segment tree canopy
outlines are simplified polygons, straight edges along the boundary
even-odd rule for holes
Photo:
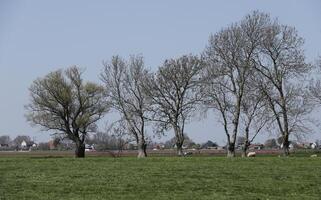
[[[40,126],[45,130],[52,130],[56,133],[64,136],[75,142],[77,148],[75,153],[76,157],[84,157],[84,153],[85,147],[84,143],[88,132],[94,131],[96,127],[96,122],[108,111],[110,106],[105,97],[103,87],[91,82],[84,82],[82,78],[82,70],[77,67],[71,67],[66,70],[58,70],[50,73],[43,78],[39,78],[35,80],[29,89],[31,98],[30,103],[25,107],[28,111],[27,118],[32,124]]]

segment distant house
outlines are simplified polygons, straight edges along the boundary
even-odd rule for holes
[[[125,143],[124,149],[131,150],[137,150],[138,148],[138,146],[135,141],[132,141],[130,142],[126,144]]]
[[[27,142],[24,140],[23,140],[20,145],[21,149],[25,149],[33,147],[37,147],[37,144],[32,141]]]
[[[250,150],[260,150],[264,148],[264,145],[262,144],[256,143],[258,144],[252,144],[247,148]]]
[[[217,143],[213,142],[209,140],[210,141],[208,141],[200,146],[202,147],[200,148],[205,149],[217,149],[218,147]]]
[[[20,145],[22,149],[23,148],[26,148],[27,146],[27,142],[24,140],[23,140]]]

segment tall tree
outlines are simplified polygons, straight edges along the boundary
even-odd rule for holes
[[[177,59],[170,59],[165,61],[154,76],[151,76],[146,80],[145,91],[151,99],[152,103],[152,118],[156,123],[158,132],[162,132],[166,130],[172,129],[174,130],[175,140],[178,155],[182,157],[183,153],[182,146],[184,142],[184,130],[186,122],[190,120],[191,116],[195,113],[197,106],[201,99],[201,95],[198,91],[200,82],[199,79],[199,74],[203,66],[203,62],[198,57],[189,55],[187,56],[183,56]]]
[[[253,70],[251,70],[253,66],[253,56],[256,52],[260,41],[260,29],[261,25],[265,19],[264,17],[251,21],[246,17],[243,21],[232,25],[211,36],[209,40],[209,43],[204,52],[204,55],[207,65],[204,71],[203,76],[204,86],[203,91],[206,95],[205,102],[208,108],[216,110],[220,115],[220,121],[223,125],[227,139],[227,157],[235,157],[235,144],[239,129],[243,98],[247,88],[245,84],[249,84],[249,78]]]
[[[55,71],[50,73],[43,78],[39,78],[33,82],[29,89],[30,93],[31,101],[26,107],[27,111],[27,120],[31,122],[34,125],[39,125],[45,130],[54,130],[68,138],[76,144],[75,157],[85,157],[85,141],[88,133],[94,131],[96,127],[95,124],[108,110],[109,106],[104,95],[104,88],[94,83],[88,82],[84,82],[82,78],[82,70],[77,67],[71,67],[64,71],[62,70]]]
[[[106,86],[107,95],[112,103],[113,108],[119,112],[123,121],[125,121],[130,134],[134,137],[138,146],[138,157],[147,157],[146,148],[147,146],[145,132],[147,112],[150,106],[150,102],[143,90],[145,77],[150,73],[148,71],[144,65],[143,57],[139,56],[132,56],[127,62],[118,56],[113,56],[110,63],[104,63],[104,71],[101,75],[101,77]]]
[[[306,129],[304,122],[307,114],[310,113],[311,109],[306,103],[307,101],[302,90],[302,86],[303,78],[310,72],[310,65],[306,63],[303,48],[303,40],[297,33],[295,28],[280,24],[277,20],[271,20],[270,17],[265,14],[256,13],[258,14],[249,16],[251,19],[260,15],[268,16],[262,29],[262,36],[260,44],[259,51],[256,55],[255,62],[255,68],[260,74],[263,83],[259,89],[264,93],[267,104],[276,125],[283,140],[282,145],[285,157],[289,155],[289,138],[291,133],[302,132]],[[269,83],[269,86],[268,86],[264,83]]]

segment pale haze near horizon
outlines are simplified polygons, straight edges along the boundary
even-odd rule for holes
[[[102,61],[110,59],[112,55],[118,54],[125,58],[134,54],[142,54],[145,58],[146,66],[155,71],[160,64],[167,58],[172,58],[191,53],[196,55],[202,52],[207,43],[210,34],[218,31],[234,22],[241,20],[245,15],[254,10],[270,13],[273,18],[277,17],[281,23],[296,27],[300,36],[305,39],[304,47],[308,61],[313,62],[321,52],[321,1],[226,1],[128,1],[74,1],[24,1],[0,0],[0,7],[0,135],[10,135],[12,139],[18,135],[29,135],[35,138],[37,142],[49,140],[50,136],[49,132],[41,132],[39,127],[31,127],[24,117],[25,112],[24,106],[29,102],[29,95],[28,88],[35,79],[55,70],[75,65],[86,69],[85,74],[86,80],[99,82],[98,76],[102,69]],[[195,120],[186,126],[186,132],[195,142],[215,141],[221,144],[227,140],[221,125],[211,111],[205,119]],[[102,129],[105,121],[113,121],[115,114],[109,114],[99,123]],[[309,136],[309,140],[321,139],[321,134],[317,132]],[[274,136],[269,134],[264,134],[256,141],[261,141]],[[171,130],[163,140],[173,136]],[[320,116],[317,110],[315,116]]]

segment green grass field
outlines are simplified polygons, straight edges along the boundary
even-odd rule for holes
[[[184,158],[168,157],[157,157],[144,159],[128,158],[89,157],[84,159],[64,158],[53,158],[8,157],[0,159],[0,199],[20,199],[124,199],[128,200],[137,199],[155,200],[160,199],[268,199],[321,199],[321,158],[296,157],[290,158],[262,157],[242,159],[242,158],[229,159],[222,157],[188,157]]]

